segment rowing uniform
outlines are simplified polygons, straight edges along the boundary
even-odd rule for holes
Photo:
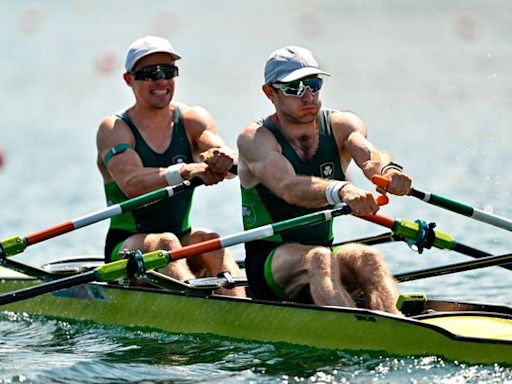
[[[191,189],[169,199],[165,199],[133,210],[112,218],[106,239],[105,250],[105,256],[106,262],[117,260],[122,243],[129,237],[137,233],[156,233],[171,232],[180,238],[191,231],[189,216],[192,202],[193,190]],[[135,138],[135,150],[141,158],[144,167],[166,167],[178,163],[193,163],[193,158],[190,144],[187,137],[180,109],[176,107],[174,114],[173,130],[170,145],[162,154],[157,153],[147,144],[137,128],[126,113],[121,113],[115,116],[122,119],[127,124]],[[108,206],[128,200],[115,181],[113,181],[104,185],[105,192]]]
[[[301,229],[292,230],[261,240],[245,243],[246,255],[245,267],[251,291],[254,298],[274,300],[287,300],[283,290],[274,281],[271,271],[271,262],[273,254],[276,248],[285,243],[298,243],[306,245],[316,245],[331,246],[333,239],[333,220]],[[312,159],[305,162],[300,159],[295,151],[272,121],[270,116],[258,122],[260,126],[267,128],[275,137],[282,149],[282,155],[291,163],[297,175],[303,175],[340,180],[346,179],[341,164],[339,151],[330,124],[330,118],[331,110],[323,109],[318,114],[319,130],[319,141],[318,148]],[[325,207],[312,209],[289,204],[275,195],[261,183],[249,189],[241,188],[243,225],[245,230],[293,218],[325,209]]]

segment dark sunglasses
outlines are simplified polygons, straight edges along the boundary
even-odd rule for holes
[[[178,76],[179,72],[177,66],[170,64],[158,64],[156,65],[151,65],[143,67],[135,71],[130,72],[134,77],[135,80],[156,81],[162,79],[169,80],[173,78]]]
[[[312,94],[318,93],[322,87],[323,83],[323,79],[317,77],[313,78],[306,78],[284,83],[273,83],[271,86],[282,91],[284,95],[298,97],[302,97],[308,87],[311,90]]]

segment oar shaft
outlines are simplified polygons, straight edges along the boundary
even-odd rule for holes
[[[420,229],[419,223],[404,219],[393,219],[389,217],[378,214],[375,215],[361,216],[359,217],[363,219],[378,224],[387,228],[391,229],[396,236],[405,240],[417,241],[419,235]],[[476,258],[483,258],[487,256],[492,256],[492,254],[458,242],[448,234],[444,232],[436,230],[433,230],[434,234],[433,246],[439,249],[445,249],[453,251]],[[501,264],[500,267],[507,269],[512,270],[512,264]]]
[[[154,202],[169,198],[177,194],[204,184],[203,180],[197,177],[189,181],[185,181],[179,185],[162,188],[125,201],[74,219],[55,225],[43,230],[32,233],[23,237],[19,236],[12,237],[0,242],[0,258],[14,255],[23,252],[27,246],[41,242],[106,219],[110,218]],[[237,166],[233,165],[228,172],[233,174],[237,174]]]
[[[180,191],[191,188],[191,183],[187,182],[176,186],[163,188],[139,196],[80,217],[74,219],[25,236],[26,241],[28,246],[60,235],[98,222],[124,213],[143,206],[147,204],[168,198],[173,196]]]
[[[330,220],[334,217],[350,213],[350,209],[347,204],[343,204],[338,208],[327,210],[323,210],[306,215],[275,223],[266,225],[248,230],[235,234],[204,242],[183,247],[170,252],[170,256],[171,260],[176,260],[194,255],[219,249],[235,245],[270,237],[276,234],[287,230],[300,228],[317,224]]]
[[[453,212],[458,213],[482,222],[496,226],[509,231],[512,231],[512,221],[505,218],[470,206],[439,195],[421,191],[412,188],[410,195],[436,206],[440,207]]]
[[[409,195],[417,198],[428,203],[445,209],[474,219],[512,232],[512,220],[481,210],[445,197],[411,188]],[[378,186],[386,189],[388,185],[388,179],[382,176],[374,176],[371,181]]]
[[[368,245],[375,245],[380,244],[397,241],[402,239],[396,236],[395,236],[393,232],[388,232],[380,235],[369,236],[363,238],[359,238],[351,240],[340,241],[333,244],[332,243],[332,247],[336,247],[347,244],[354,243],[358,243]]]
[[[96,271],[94,270],[78,275],[76,275],[48,282],[35,287],[30,287],[13,292],[0,295],[0,305],[3,305],[35,297],[44,294],[79,285],[96,281],[98,276]]]
[[[492,254],[472,247],[456,242],[454,246],[453,251],[459,252],[459,253],[473,257],[478,259],[487,257],[488,256],[493,256]],[[504,268],[510,270],[512,270],[512,264],[500,264],[499,267]]]
[[[425,278],[438,276],[460,272],[478,269],[493,266],[499,266],[507,263],[512,262],[512,254],[504,254],[506,255],[492,256],[488,256],[475,260],[464,262],[456,263],[448,265],[410,272],[393,275],[400,282],[410,281]]]
[[[177,194],[203,184],[203,180],[195,178],[191,181],[186,181],[176,186],[162,188],[142,195],[91,213],[50,227],[27,235],[23,237],[19,236],[12,237],[0,242],[0,257],[7,257],[21,253],[29,246],[58,236],[72,231],[101,221],[133,210],[142,206],[174,196]]]
[[[480,258],[488,256],[492,256],[492,254],[491,253],[480,250],[467,245],[466,245],[456,242],[452,250],[460,253],[463,254],[477,258]]]

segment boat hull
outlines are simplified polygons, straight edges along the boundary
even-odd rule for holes
[[[176,333],[209,334],[262,342],[282,342],[321,348],[351,351],[371,351],[379,354],[405,356],[440,356],[447,359],[473,363],[495,363],[512,364],[512,318],[511,314],[459,313],[449,313],[451,323],[454,316],[475,316],[481,320],[479,327],[489,318],[491,324],[502,321],[504,334],[501,338],[474,337],[478,330],[471,330],[464,336],[455,334],[456,328],[444,327],[443,316],[437,316],[435,320],[399,317],[381,312],[356,308],[324,307],[286,303],[278,303],[235,298],[192,292],[179,292],[165,291],[149,288],[132,288],[102,284],[89,284],[3,306],[2,310],[38,314],[66,319],[87,320],[102,324],[129,327],[145,327]],[[8,292],[32,285],[35,281],[5,278],[0,286],[2,292]]]

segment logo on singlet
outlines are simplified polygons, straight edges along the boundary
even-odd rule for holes
[[[320,166],[320,174],[322,178],[330,178],[333,176],[334,172],[334,164],[333,162],[329,162],[321,165]]]
[[[243,205],[242,208],[242,216],[245,228],[246,227],[251,227],[255,224],[256,220],[256,216],[253,208],[252,205]]]

